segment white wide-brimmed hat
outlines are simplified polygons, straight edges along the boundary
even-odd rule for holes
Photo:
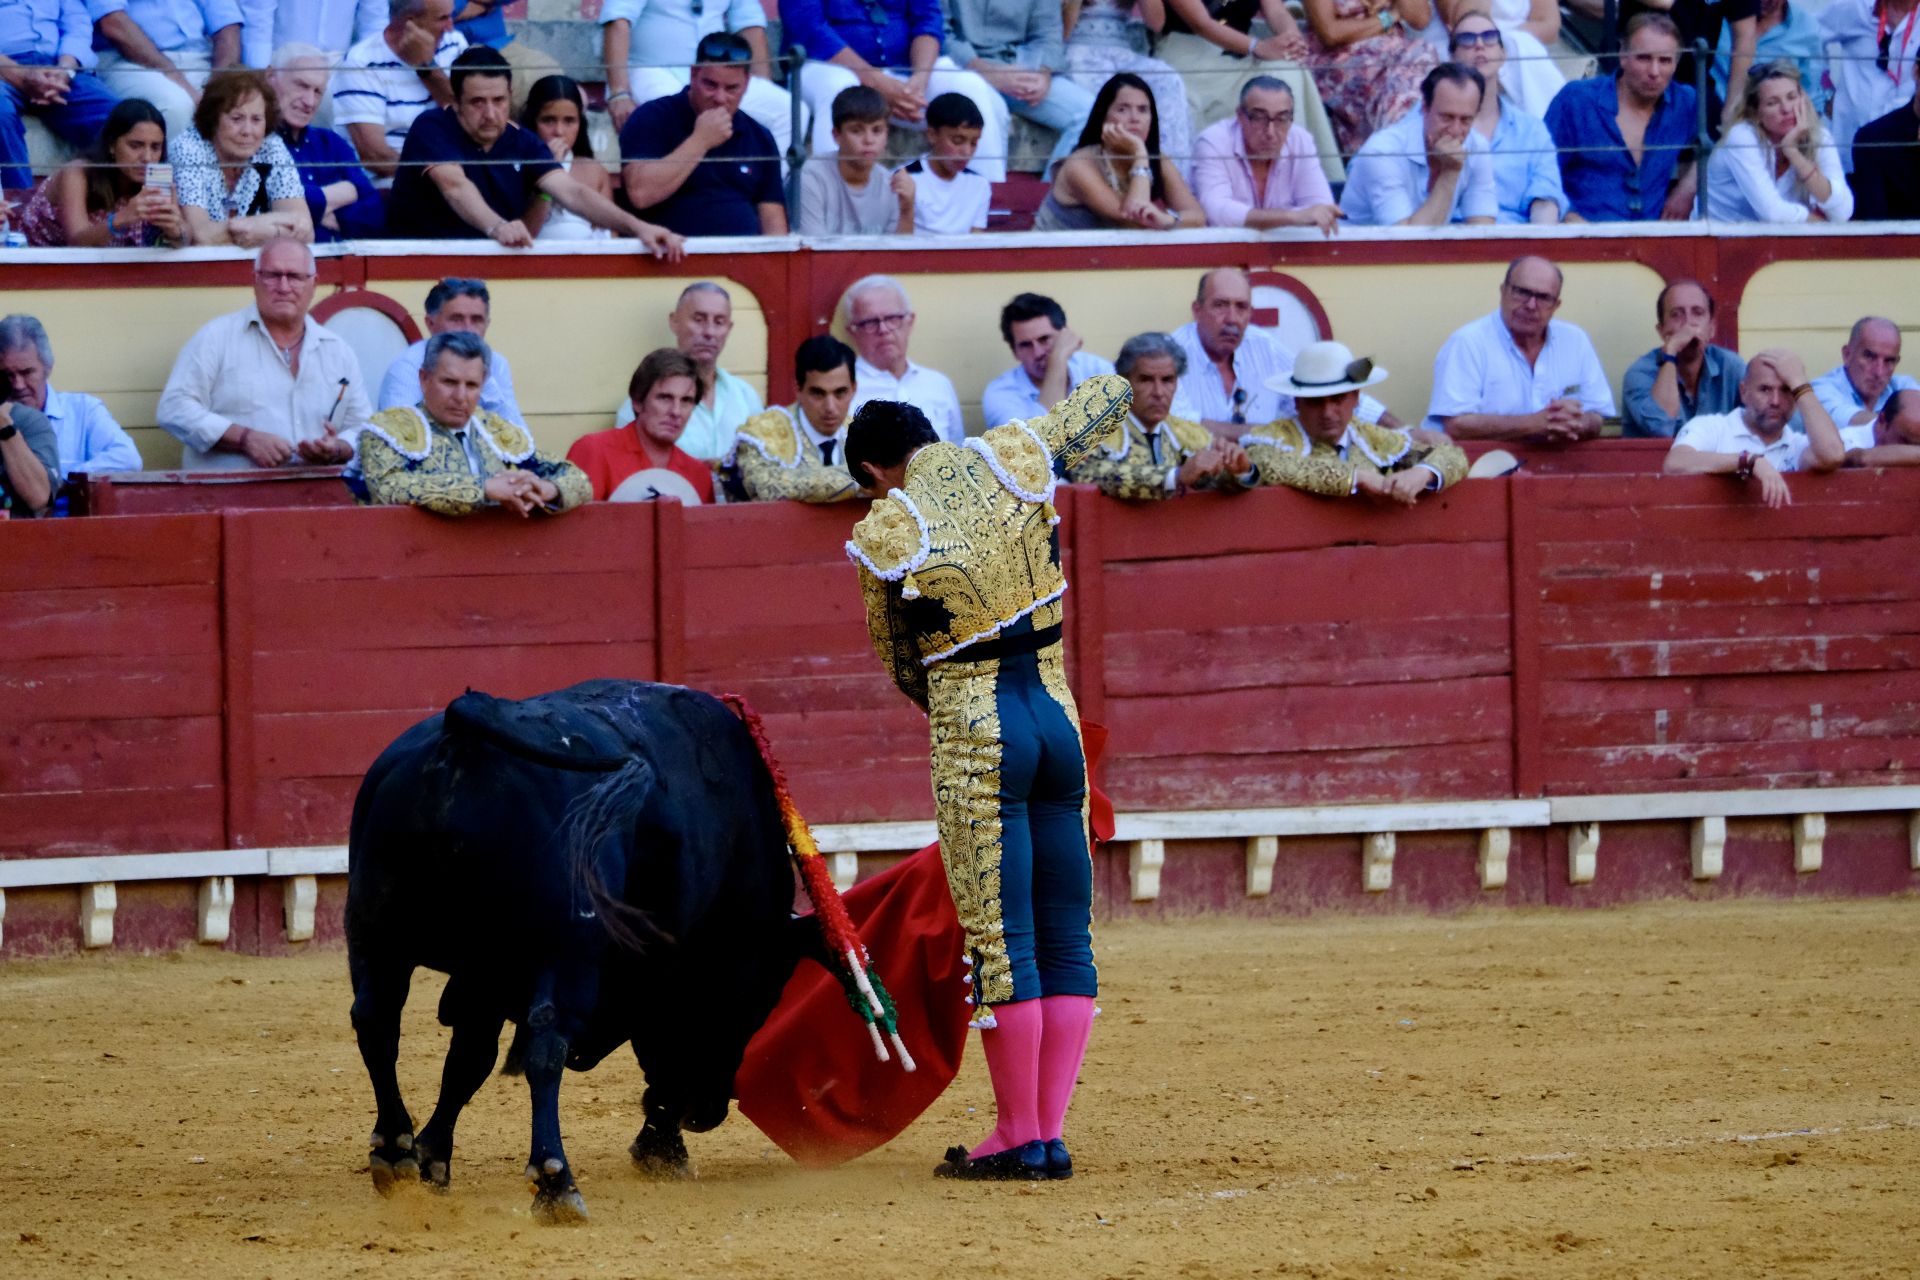
[[[1268,389],[1299,397],[1315,398],[1332,396],[1378,384],[1388,378],[1388,371],[1374,366],[1371,358],[1356,358],[1348,347],[1336,341],[1323,341],[1308,345],[1298,353],[1292,374],[1272,376],[1265,384]]]

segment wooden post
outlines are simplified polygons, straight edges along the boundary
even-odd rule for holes
[[[317,877],[310,875],[287,877],[283,883],[283,903],[287,941],[298,942],[311,940],[314,936],[317,901]]]
[[[677,684],[685,679],[685,648],[686,618],[685,599],[686,573],[684,556],[686,511],[677,499],[660,499],[653,503],[655,524],[654,555],[651,570],[654,576],[655,600],[654,622],[655,628],[656,678],[660,683]]]
[[[79,920],[82,946],[86,948],[103,948],[112,946],[114,932],[114,919],[117,903],[115,883],[105,882],[86,885],[81,888]]]
[[[859,863],[858,854],[853,852],[839,852],[828,855],[830,877],[836,889],[843,892],[852,888],[858,879]]]
[[[234,878],[230,876],[214,876],[203,880],[199,889],[197,913],[197,940],[204,944],[220,944],[229,940],[231,927],[231,913],[235,895]]]
[[[1576,823],[1569,829],[1568,860],[1568,878],[1570,884],[1587,884],[1594,882],[1597,866],[1597,853],[1601,838],[1601,823]]]
[[[227,848],[254,846],[257,818],[254,748],[253,633],[255,591],[251,533],[248,513],[231,511],[221,514],[221,616],[223,655],[224,700],[223,731],[226,831]]]
[[[1816,872],[1822,869],[1824,839],[1826,832],[1826,819],[1824,814],[1805,814],[1795,817],[1793,824],[1794,866],[1796,873],[1803,874]]]
[[[1161,873],[1165,859],[1165,846],[1162,840],[1151,839],[1132,842],[1129,851],[1130,896],[1133,901],[1150,901],[1159,898]]]
[[[1717,879],[1723,872],[1726,835],[1726,820],[1724,816],[1712,815],[1696,819],[1692,825],[1690,842],[1692,875],[1695,880]]]
[[[1542,692],[1540,607],[1541,593],[1539,494],[1542,482],[1516,474],[1506,478],[1509,502],[1509,565],[1511,624],[1513,771],[1514,794],[1521,798],[1544,794],[1543,739],[1540,705]]]
[[[1380,832],[1364,835],[1362,850],[1362,886],[1364,891],[1370,893],[1385,892],[1391,888],[1393,868],[1397,842],[1394,832]]]
[[[1485,890],[1502,889],[1507,885],[1511,837],[1510,828],[1488,828],[1482,832],[1479,847],[1478,868],[1481,888]]]
[[[1274,870],[1277,862],[1278,837],[1274,836],[1255,836],[1245,841],[1246,893],[1248,897],[1264,897],[1271,895]]]

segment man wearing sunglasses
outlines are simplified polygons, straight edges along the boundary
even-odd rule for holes
[[[966,434],[961,407],[952,381],[945,374],[910,361],[908,351],[916,317],[901,283],[889,276],[873,275],[855,282],[842,298],[842,313],[851,343],[859,355],[855,370],[858,391],[850,409],[854,414],[870,400],[902,401],[919,409],[941,439],[958,445]]]
[[[1555,263],[1530,255],[1516,260],[1506,270],[1497,311],[1458,329],[1441,348],[1436,360],[1427,427],[1457,438],[1568,443],[1594,438],[1615,408],[1607,376],[1587,335],[1575,325],[1552,318],[1560,305],[1563,275]]]

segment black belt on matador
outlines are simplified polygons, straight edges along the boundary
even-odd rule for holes
[[[1050,626],[1032,631],[1009,636],[1001,635],[972,644],[950,656],[946,661],[972,662],[1003,659],[1036,652],[1058,642],[1062,636],[1062,625],[1057,623]]]

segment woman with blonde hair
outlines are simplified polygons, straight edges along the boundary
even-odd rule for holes
[[[1779,60],[1756,69],[1750,76],[1735,118],[1709,159],[1704,201],[1705,214],[1710,220],[1799,224],[1811,220],[1846,222],[1853,214],[1853,200],[1837,146],[1820,122],[1793,63]]]

